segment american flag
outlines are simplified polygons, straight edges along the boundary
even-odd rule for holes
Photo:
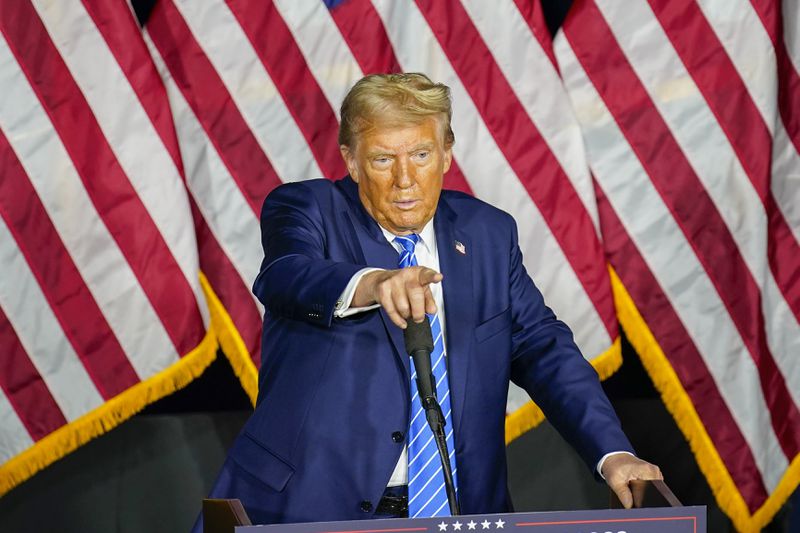
[[[198,274],[198,247],[193,230],[191,203],[175,138],[166,136],[172,123],[168,103],[154,88],[161,85],[145,46],[130,46],[141,41],[141,33],[127,5],[109,1],[65,2],[1,2],[0,7],[0,251],[3,269],[0,284],[0,490],[4,492],[44,466],[141,409],[144,405],[191,381],[214,358],[217,340],[208,328],[209,315]]]
[[[0,4],[0,246],[6,273],[0,280],[0,492],[6,491],[42,467],[197,376],[221,345],[250,397],[255,398],[262,313],[249,289],[261,261],[258,217],[265,194],[282,182],[322,176],[335,179],[346,173],[336,143],[338,106],[349,87],[365,73],[419,70],[451,87],[454,101],[455,161],[445,186],[473,193],[516,217],[526,266],[556,313],[573,328],[579,346],[604,378],[620,365],[619,322],[623,326],[689,441],[721,505],[741,531],[756,531],[768,521],[800,481],[799,455],[800,241],[800,14],[795,0],[686,0],[576,1],[554,45],[537,0],[346,1],[158,0],[142,32],[127,4],[110,0],[20,0]],[[542,418],[522,390],[510,387],[506,433],[509,441]]]
[[[582,129],[590,165],[597,184],[603,242],[610,261],[620,321],[691,446],[718,501],[740,531],[760,531],[797,486],[800,475],[800,247],[800,10],[796,1],[730,0],[619,2],[611,0],[576,1],[555,46],[560,71]]]

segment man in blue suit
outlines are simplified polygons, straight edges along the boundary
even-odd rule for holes
[[[439,399],[442,403],[461,511],[466,514],[510,511],[503,424],[509,379],[527,390],[553,424],[594,470],[630,505],[629,480],[661,478],[658,468],[635,457],[594,371],[578,351],[569,328],[551,313],[524,268],[513,217],[466,194],[442,190],[443,176],[451,164],[453,142],[449,89],[419,74],[371,75],[354,85],[341,107],[340,147],[350,175],[340,181],[314,180],[284,185],[274,190],[264,204],[261,219],[265,257],[253,291],[266,308],[259,396],[256,409],[233,446],[211,496],[240,498],[254,523],[342,520],[394,516],[436,516],[448,513],[440,461],[425,443],[430,439],[419,424],[419,401],[402,332],[409,322],[431,318],[436,342],[433,357]]]

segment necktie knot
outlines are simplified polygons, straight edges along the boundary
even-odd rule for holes
[[[415,248],[420,238],[418,234],[412,234],[408,235],[395,237],[394,242],[401,246],[399,264],[400,268],[405,268],[409,266],[417,266],[417,261],[415,255]]]
[[[398,243],[403,249],[405,251],[409,253],[414,253],[415,247],[418,242],[420,238],[418,234],[412,234],[403,236],[395,236],[394,242]]]

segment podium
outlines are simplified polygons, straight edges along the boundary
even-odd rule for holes
[[[408,519],[400,518],[332,522],[315,522],[290,524],[252,525],[238,500],[204,500],[205,533],[407,533],[498,532],[513,531],[519,533],[706,533],[706,506],[681,506],[664,482],[642,482],[631,482],[635,509],[623,509],[612,493],[611,509],[593,510],[466,515],[450,517]]]
[[[337,522],[324,522],[251,526],[237,526],[234,533],[387,533],[426,532],[435,533],[470,532],[493,533],[507,531],[519,533],[706,533],[705,507],[680,507],[676,508],[653,508],[622,510],[603,510],[470,515],[442,518],[408,519],[386,519]]]

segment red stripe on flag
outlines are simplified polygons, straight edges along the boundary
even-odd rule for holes
[[[172,1],[163,0],[157,3],[147,23],[148,32],[183,95],[256,217],[260,214],[261,205],[269,192],[282,183],[249,127],[243,118],[215,69],[196,40]]]
[[[304,58],[289,29],[272,1],[262,2],[227,0],[228,5],[244,31],[308,144],[324,175],[330,179],[336,179],[346,174],[346,168],[339,151],[337,138],[338,124],[334,111],[307,65]]]
[[[157,132],[170,153],[181,176],[185,180],[177,137],[169,107],[166,89],[151,58],[138,25],[127,7],[110,4],[108,0],[83,0],[138,96]],[[198,242],[200,266],[242,336],[247,347],[255,354],[259,354],[261,320],[249,290],[241,281],[237,272],[211,232],[196,205],[194,199],[190,197],[193,218],[195,222],[195,231]]]
[[[792,141],[796,150],[800,153],[800,76],[793,66],[781,33],[781,39],[779,44],[776,48],[778,71],[778,100],[780,113],[786,130],[789,137]]]
[[[602,191],[596,186],[597,201],[604,238],[604,244],[610,261],[635,303],[637,307],[680,380],[721,458],[752,513],[759,508],[767,498],[768,494],[750,448],[715,384],[714,380],[698,350],[669,301]]]
[[[780,1],[772,0],[750,0],[754,8],[766,30],[775,49],[778,73],[778,100],[781,116],[788,134],[798,152],[800,152],[800,74],[795,69],[790,59],[784,38],[784,24],[800,24],[796,21],[790,21],[782,20]]]
[[[769,172],[771,157],[771,136],[735,67],[698,5],[690,2],[671,2],[667,0],[649,0],[650,5],[685,67],[703,95],[709,107],[733,146],[759,197],[763,200],[769,192]]]
[[[0,167],[4,175],[0,182],[0,211],[39,284],[59,323],[103,398],[108,400],[139,382],[139,378],[72,260],[58,233],[4,134],[0,130]]]
[[[774,195],[770,194],[767,200],[765,208],[768,216],[768,243],[767,256],[775,279],[796,319],[800,322],[800,250],[793,234],[775,201]],[[784,175],[776,179],[787,179]]]
[[[729,140],[768,214],[768,235],[771,252],[768,258],[779,288],[796,317],[800,317],[800,280],[792,278],[792,273],[800,274],[800,249],[777,205],[770,189],[770,175],[772,148],[772,137],[744,82],[697,4],[691,3],[677,4],[668,0],[649,0],[655,14],[721,127]]]
[[[402,72],[383,23],[373,5],[369,0],[349,0],[338,4],[329,11],[364,74],[397,73]]]
[[[144,110],[150,119],[182,178],[184,174],[180,151],[164,85],[142,36],[141,29],[128,6],[113,0],[82,0],[88,12],[138,97]]]
[[[17,335],[2,308],[0,306],[0,344],[3,348],[3,355],[0,359],[0,386],[7,397],[17,415],[34,441],[41,439],[66,424],[67,421],[43,380],[29,358]]]
[[[599,10],[592,1],[580,1],[581,16],[593,22],[576,27],[569,17],[563,29],[581,65],[613,115],[626,139],[646,170],[651,180],[709,277],[738,330],[758,369],[763,392],[772,415],[772,424],[786,457],[793,457],[800,449],[793,428],[800,427],[800,414],[792,401],[784,379],[778,369],[767,345],[760,291],[733,238],[711,199],[669,130],[621,49]]]
[[[200,267],[213,288],[215,293],[225,308],[241,336],[257,369],[260,365],[261,318],[256,307],[256,303],[248,288],[211,231],[199,210],[194,198],[190,198],[192,212],[195,223],[195,230],[199,249]]]
[[[540,0],[515,0],[515,3],[523,18],[526,21],[534,36],[554,66],[558,71],[558,65],[555,56],[552,43],[552,37],[546,23]]]
[[[604,263],[602,249],[592,220],[569,179],[515,95],[459,0],[438,1],[416,0],[422,12],[474,102],[505,157],[537,206],[612,338],[617,335],[617,323],[615,314],[609,303],[613,301],[607,271],[597,266]]]
[[[798,22],[782,20],[780,8],[773,0],[750,0],[769,36],[775,49],[778,81],[778,100],[779,112],[787,133],[796,150],[800,153],[800,75],[795,69],[790,59],[784,38],[784,25]],[[796,318],[800,320],[800,257],[797,242],[776,203],[775,198],[771,195],[767,200],[766,206],[769,226],[768,256],[771,268],[781,289],[786,288],[785,297]],[[776,176],[776,179],[786,179],[786,176]]]
[[[36,12],[29,2],[21,1],[10,4],[4,3],[0,13],[0,26],[12,51],[51,120],[73,162],[85,188],[164,326],[179,354],[183,355],[192,350],[204,338],[204,327],[196,299],[187,281],[159,232],[121,168],[95,119],[92,111],[52,42]]]
[[[453,158],[449,171],[444,175],[443,184],[443,188],[447,189],[460,191],[474,196],[474,194],[455,159]]]

